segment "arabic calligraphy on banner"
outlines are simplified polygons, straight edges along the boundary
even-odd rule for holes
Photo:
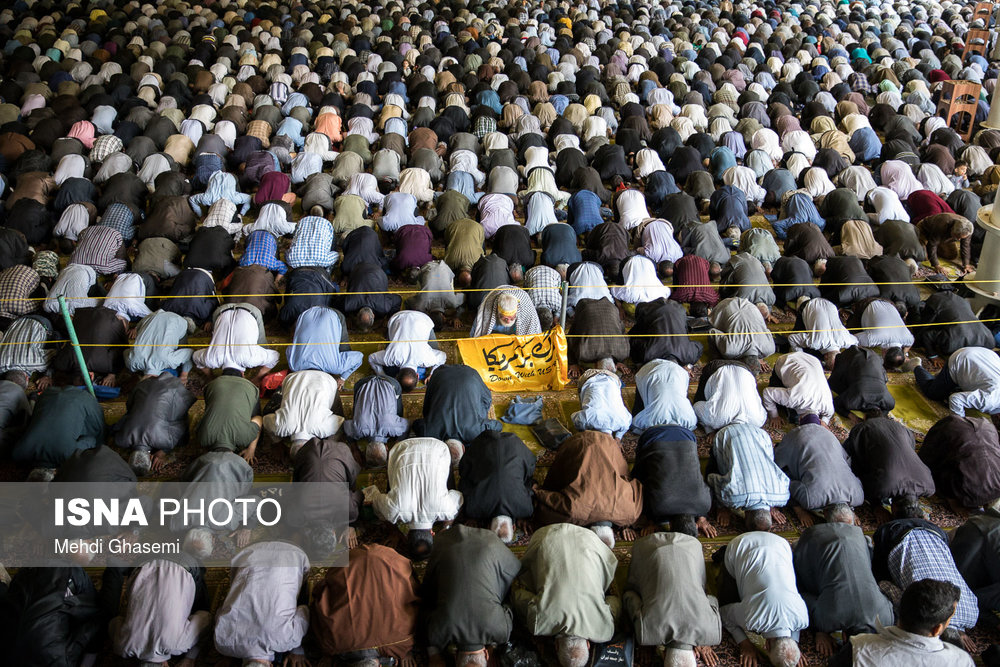
[[[561,327],[557,326],[550,331],[542,334],[517,336],[495,334],[477,338],[457,341],[463,363],[477,370],[491,391],[506,392],[533,390],[561,389],[568,384],[567,367],[567,343],[565,334]]]

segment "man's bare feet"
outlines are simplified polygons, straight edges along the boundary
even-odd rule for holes
[[[833,655],[835,647],[833,639],[828,633],[820,632],[815,632],[815,639],[816,649],[820,657],[827,658]]]
[[[707,646],[696,646],[693,650],[697,658],[708,667],[715,667],[718,663],[718,659],[712,648]]]
[[[782,421],[780,416],[775,416],[767,418],[766,425],[770,428],[775,428],[775,429],[780,427]]]
[[[745,639],[739,643],[740,653],[740,667],[755,667],[758,663],[758,655],[757,650],[753,643],[748,639]]]
[[[717,516],[716,520],[720,527],[725,528],[729,526],[731,522],[732,518],[732,512],[727,508],[721,507],[717,509]]]
[[[284,659],[282,663],[282,667],[311,667],[310,662],[306,659],[305,655],[290,653]]]
[[[976,655],[978,651],[977,643],[965,632],[960,632],[960,638],[963,646],[967,652],[973,655]]]
[[[762,359],[759,363],[761,373],[765,373],[770,372],[771,368],[767,362],[763,360]]]
[[[644,527],[640,532],[640,537],[645,537],[654,534],[658,529],[657,525],[651,523]]]
[[[155,473],[159,472],[165,463],[168,455],[162,450],[157,450],[153,455],[150,464],[150,472]]]
[[[702,516],[697,519],[696,524],[698,530],[704,537],[711,538],[717,537],[718,533],[714,526],[712,526],[707,517]]]
[[[533,529],[530,520],[526,519],[520,519],[516,521],[516,526],[518,530],[522,532],[526,536],[531,536]]]
[[[417,667],[417,662],[414,656],[410,653],[405,656],[400,663],[400,667]]]
[[[809,527],[815,525],[815,518],[813,514],[801,506],[797,505],[793,507],[793,511],[801,524],[805,527]]]
[[[387,448],[385,443],[378,441],[370,441],[365,450],[366,464],[371,467],[376,468],[384,467],[387,463]]]
[[[787,520],[783,513],[779,509],[775,507],[771,507],[770,512],[773,523],[781,525],[787,524]]]

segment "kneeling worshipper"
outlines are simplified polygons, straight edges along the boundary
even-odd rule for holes
[[[484,523],[488,521],[490,528],[505,544],[513,541],[515,532],[515,522],[531,518],[533,511],[533,491],[536,456],[516,434],[486,430],[467,445],[459,465],[459,480],[457,488],[463,495],[463,513],[467,517]]]
[[[205,411],[198,427],[198,442],[204,450],[211,451],[222,449],[240,454],[248,463],[253,464],[263,418],[260,414],[259,389],[237,369],[226,368],[221,375],[210,382],[204,389]]]
[[[989,419],[962,417],[952,414],[941,419],[927,431],[918,455],[931,471],[938,495],[946,499],[959,514],[984,508],[1000,509],[1000,443],[996,428]]]
[[[471,338],[493,334],[529,335],[541,333],[541,327],[537,312],[531,299],[523,289],[507,285],[490,291],[479,306],[470,334]]]
[[[180,382],[186,382],[190,370],[193,366],[192,357],[194,351],[187,347],[180,347],[194,330],[194,323],[175,313],[163,310],[158,310],[143,318],[136,327],[133,347],[125,352],[125,363],[130,371],[150,377],[155,377],[166,371],[179,371]]]
[[[415,388],[422,372],[426,383],[430,381],[427,376],[447,361],[447,354],[438,348],[434,334],[434,321],[427,315],[419,311],[404,310],[393,315],[388,322],[388,335],[390,342],[385,349],[372,352],[368,358],[369,364],[377,374],[396,378],[406,393]]]
[[[397,380],[386,376],[369,375],[356,382],[353,389],[353,411],[352,418],[344,422],[344,434],[353,441],[368,440],[365,450],[365,459],[368,466],[379,467],[386,465],[388,453],[386,445],[389,439],[403,436],[408,432],[410,425],[408,420],[403,417],[402,388]]]
[[[965,347],[957,350],[949,357],[946,364],[935,377],[920,365],[914,367],[914,376],[918,387],[923,395],[932,400],[947,402],[953,414],[964,417],[967,409],[974,409],[986,414],[1000,413],[1000,357],[993,350],[982,347]]]
[[[104,441],[106,424],[103,411],[96,398],[83,387],[48,387],[42,393],[34,405],[30,422],[22,436],[12,448],[10,454],[12,460],[47,469],[55,469],[77,450],[95,448]]]
[[[951,291],[943,291],[931,295],[924,303],[919,312],[919,327],[916,334],[918,344],[923,347],[929,358],[948,357],[962,348],[971,347],[980,347],[992,350],[996,345],[995,338],[987,327],[975,314],[968,300]]]
[[[460,445],[470,442],[484,431],[502,431],[502,423],[490,417],[492,409],[492,393],[475,369],[464,365],[446,365],[439,368],[428,381],[422,407],[422,418],[413,423],[413,433],[418,436],[456,441]]]
[[[715,431],[727,425],[735,423],[747,423],[761,428],[768,418],[758,393],[756,378],[749,368],[741,362],[728,360],[713,360],[703,369],[693,407],[699,422],[709,431]]]
[[[427,559],[433,544],[433,525],[437,522],[452,523],[462,505],[462,493],[449,489],[452,478],[452,467],[461,459],[461,450],[432,437],[418,437],[398,442],[389,453],[387,471],[389,491],[384,494],[374,485],[363,488],[365,504],[370,504],[379,518],[392,524],[405,524],[408,529],[406,535],[411,557],[416,560]]]
[[[676,667],[694,664],[696,659],[707,664],[715,664],[717,659],[711,647],[722,642],[722,626],[717,598],[706,593],[707,577],[705,559],[700,542],[694,537],[677,532],[658,532],[638,540],[633,547],[625,592],[622,596],[622,605],[635,630],[636,642],[643,646],[664,646],[664,667]]]
[[[628,466],[618,442],[608,434],[594,431],[585,431],[571,436],[560,446],[541,486],[535,493],[537,504],[535,519],[538,524],[569,523],[589,527],[611,548],[614,544],[613,525],[628,529],[624,534],[627,541],[635,534],[629,528],[638,520],[642,510],[642,486],[637,480],[629,478]]]
[[[354,549],[357,545],[357,534],[354,527],[359,515],[362,502],[362,495],[355,485],[362,468],[351,446],[332,438],[312,438],[292,454],[292,482],[343,484],[348,498],[346,518],[350,525],[347,534],[348,547]],[[293,517],[291,525],[301,529],[314,548],[328,553],[336,540],[340,538],[335,529],[334,520],[344,518],[342,506],[334,508],[322,498],[304,496],[297,505],[297,516]]]
[[[774,462],[772,441],[766,431],[750,424],[738,423],[724,427],[714,435],[707,480],[713,490],[718,504],[718,523],[724,527],[730,523],[730,512],[734,510],[743,512],[745,526],[752,531],[769,531],[773,521],[781,524],[785,523],[785,517],[777,508],[785,506],[789,499],[789,479]]]
[[[663,359],[673,361],[682,366],[691,367],[699,360],[703,351],[702,343],[691,340],[688,336],[687,314],[682,305],[673,300],[658,299],[654,301],[637,304],[635,311],[635,324],[628,332],[630,339],[630,357],[635,364],[644,364],[656,359]]]
[[[888,388],[888,377],[885,367],[893,357],[887,352],[885,360],[873,351],[859,346],[852,346],[837,355],[832,371],[828,380],[829,389],[837,394],[832,401],[837,413],[845,417],[852,411],[856,410],[866,414],[888,414],[895,406],[895,400]],[[896,358],[902,357],[902,350],[896,349]]]
[[[342,412],[338,403],[338,381],[327,373],[316,370],[304,370],[290,373],[284,378],[281,387],[280,406],[276,412],[266,415],[263,420],[263,428],[278,438],[290,438],[293,451],[312,438],[326,438],[336,434],[345,420],[337,412]]]
[[[189,411],[196,401],[194,394],[186,388],[182,381],[168,372],[155,376],[150,375],[143,378],[128,396],[125,415],[113,426],[115,446],[132,452],[129,462],[137,476],[159,471],[165,461],[168,453],[187,441],[189,432]]]
[[[608,299],[581,299],[576,304],[572,322],[568,331],[567,357],[570,365],[568,371],[571,378],[578,377],[580,372],[579,364],[593,363],[597,368],[625,368],[621,363],[629,357],[629,347],[625,332],[623,319],[617,306]]]
[[[594,430],[612,434],[619,440],[631,426],[632,417],[624,403],[622,395],[622,380],[614,373],[614,369],[605,368],[589,369],[580,379],[579,392],[581,410],[573,413],[571,417],[574,425],[578,431]]]
[[[833,398],[820,362],[816,357],[801,351],[783,355],[775,362],[770,385],[762,391],[762,403],[772,424],[781,421],[777,408],[782,407],[788,410],[789,416],[797,419],[810,414],[817,415],[823,423],[829,423],[834,413]]]
[[[768,328],[765,311],[744,298],[730,297],[719,302],[709,315],[709,321],[711,325],[710,338],[721,356],[727,359],[751,360],[759,364],[776,351],[774,339]]]
[[[788,341],[793,351],[805,350],[814,352],[822,356],[825,368],[832,369],[836,356],[841,350],[858,344],[858,339],[846,329],[840,319],[837,306],[829,300],[822,298],[816,298],[808,301],[798,309],[796,321],[793,327],[795,333],[789,334]]]
[[[346,320],[340,312],[332,308],[320,306],[314,306],[303,312],[296,321],[292,345],[285,349],[289,371],[317,370],[338,377],[338,384],[342,385],[363,363],[364,355],[360,352],[350,350],[347,340],[347,331]]]
[[[212,338],[208,348],[196,350],[191,358],[197,367],[204,370],[221,369],[235,369],[241,373],[252,368],[258,369],[254,379],[262,378],[278,363],[280,355],[277,351],[261,347],[267,343],[263,320],[260,310],[252,305],[244,303],[230,303],[218,307],[212,317]]]

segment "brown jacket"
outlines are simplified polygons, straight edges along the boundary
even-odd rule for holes
[[[629,478],[629,470],[619,444],[611,435],[595,431],[584,431],[569,438],[561,445],[540,489],[536,492],[537,506],[535,517],[540,525],[563,522],[586,526],[599,522],[608,521],[620,526],[628,526],[637,522],[642,510],[642,494],[640,481]]]

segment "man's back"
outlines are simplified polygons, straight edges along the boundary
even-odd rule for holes
[[[854,667],[970,667],[974,664],[970,655],[960,649],[937,638],[916,635],[905,631],[896,626],[889,626],[881,629],[875,634],[858,635],[851,638]]]

